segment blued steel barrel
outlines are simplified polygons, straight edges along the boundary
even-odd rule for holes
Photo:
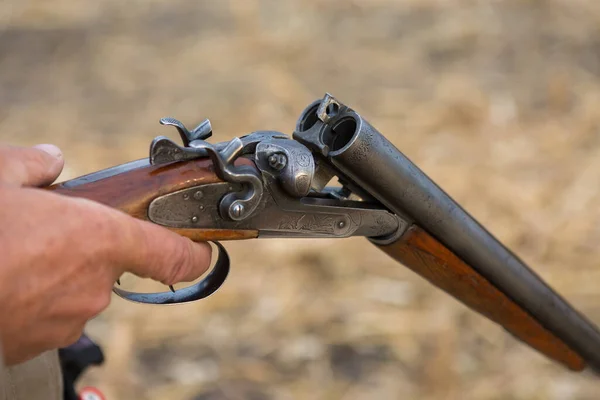
[[[317,110],[322,101],[316,101],[305,109],[298,121],[294,137],[317,150],[349,180],[367,192],[395,213],[406,216],[434,236],[527,311],[548,329],[579,353],[596,371],[600,370],[600,333],[595,325],[578,312],[551,288],[522,261],[504,246],[379,132],[357,113],[338,102],[331,117],[324,122],[317,117]]]

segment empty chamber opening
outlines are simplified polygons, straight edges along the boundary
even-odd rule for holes
[[[333,126],[330,133],[329,132],[330,139],[327,144],[329,145],[331,151],[336,151],[341,149],[349,143],[353,137],[357,126],[356,121],[352,118],[347,118],[340,121]]]
[[[305,113],[299,125],[299,130],[302,132],[306,131],[313,127],[318,120],[317,112],[319,105],[317,104]]]

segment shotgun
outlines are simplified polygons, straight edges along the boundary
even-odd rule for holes
[[[175,118],[162,118],[161,124],[174,126],[181,137],[183,146],[161,135],[151,142],[149,158],[127,163],[51,186],[51,190],[62,195],[84,197],[118,209],[132,216],[161,225],[195,241],[213,241],[219,250],[216,265],[203,280],[186,288],[155,293],[134,293],[115,286],[113,292],[130,301],[154,304],[175,304],[199,300],[215,292],[225,282],[231,262],[220,241],[262,238],[340,238],[362,235],[391,257],[474,310],[503,327],[518,339],[573,371],[600,370],[600,333],[596,326],[571,306],[515,255],[497,240],[357,112],[328,94],[306,107],[301,114],[291,137],[277,131],[258,131],[226,142],[211,144],[207,140],[213,133],[208,119],[191,131]],[[336,177],[341,185],[335,187],[326,185]]]

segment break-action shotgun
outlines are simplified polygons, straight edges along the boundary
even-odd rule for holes
[[[204,280],[185,288],[157,293],[134,293],[115,286],[115,294],[132,301],[156,304],[171,304],[199,300],[215,292],[225,280],[229,270],[229,256],[218,241],[274,237],[337,238],[362,235],[390,256],[474,310],[500,325],[517,338],[571,370],[582,371],[588,364],[593,370],[600,371],[600,333],[594,325],[562,298],[516,256],[496,239],[357,112],[328,94],[312,103],[301,113],[292,136],[273,131],[258,131],[226,142],[211,144],[207,140],[213,132],[208,119],[191,131],[174,118],[163,118],[161,124],[174,126],[181,135],[182,146],[161,135],[151,142],[149,158],[124,164],[51,186],[50,190],[60,194],[87,198],[118,209],[135,217],[161,225],[195,241],[214,241],[219,251],[216,264]],[[327,187],[335,176],[341,187]]]

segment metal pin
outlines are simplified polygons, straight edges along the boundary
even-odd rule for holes
[[[287,164],[287,158],[285,154],[281,153],[275,153],[271,155],[270,155],[268,159],[268,164],[269,162],[270,167],[278,171],[282,170]]]
[[[197,220],[199,220],[197,216],[193,216],[191,219],[192,222],[195,223],[199,221]]]
[[[234,205],[231,210],[233,216],[237,218],[241,217],[244,211],[244,207],[242,204],[238,203]]]

